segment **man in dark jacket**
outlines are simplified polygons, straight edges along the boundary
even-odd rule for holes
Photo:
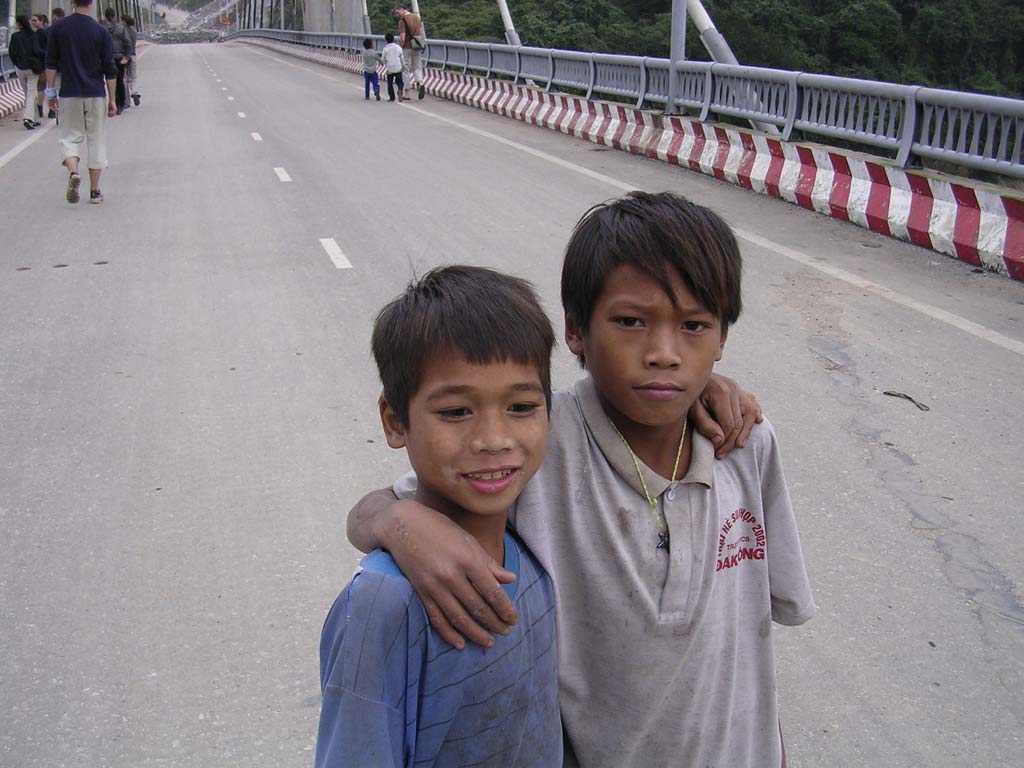
[[[99,203],[104,200],[99,188],[100,171],[108,166],[104,133],[106,118],[115,115],[115,88],[117,71],[114,61],[112,36],[90,16],[91,0],[74,0],[74,12],[50,29],[46,54],[46,97],[52,110],[58,107],[57,93],[53,86],[59,69],[61,76],[60,101],[60,140],[64,164],[69,170],[66,198],[69,203],[78,203],[80,179],[78,171],[82,143],[87,144],[89,154],[90,202]]]
[[[100,23],[105,27],[110,34],[113,42],[114,59],[116,66],[116,114],[120,116],[127,104],[127,92],[125,82],[125,76],[132,47],[130,38],[124,26],[117,18],[117,14],[111,6],[104,11],[104,21]]]

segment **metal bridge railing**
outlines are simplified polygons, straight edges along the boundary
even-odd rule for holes
[[[844,141],[891,153],[901,168],[921,158],[942,160],[973,169],[1024,179],[1024,101],[1020,100],[914,86],[781,70],[690,61],[679,63],[673,73],[671,61],[665,59],[445,40],[429,40],[424,56],[427,63],[440,69],[506,77],[550,90],[555,87],[577,89],[590,98],[597,95],[628,99],[637,106],[660,106],[673,113],[681,109],[698,110],[702,122],[720,115],[743,119],[760,126],[778,128],[780,139],[789,140],[795,130],[811,137]],[[257,37],[313,47],[359,51],[367,35],[268,30],[245,30],[228,37]],[[668,105],[671,77],[677,78],[676,100]],[[378,50],[383,46],[383,36],[370,36]]]

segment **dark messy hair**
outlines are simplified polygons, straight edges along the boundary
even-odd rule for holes
[[[28,31],[30,28],[30,24],[28,16],[23,14],[16,15],[15,21],[16,25],[24,31]]]
[[[394,37],[393,33],[389,32],[385,34],[385,41],[386,43],[390,43],[394,42]]]
[[[104,12],[104,17],[109,21],[114,21],[117,17],[116,12],[113,8],[108,6]]]
[[[434,269],[408,286],[405,292],[382,309],[375,321],[371,345],[382,383],[384,398],[407,427],[409,416],[409,402],[418,390],[427,361],[436,356],[454,353],[477,365],[508,361],[536,366],[549,411],[551,399],[550,358],[554,342],[553,329],[530,284],[524,280],[484,268],[468,266],[450,266]]]
[[[629,264],[657,281],[675,303],[675,297],[670,288],[669,269],[675,269],[684,284],[707,309],[717,315],[726,327],[737,321],[741,311],[741,282],[742,260],[736,240],[729,226],[715,213],[676,194],[634,191],[621,198],[592,207],[579,220],[567,246],[562,269],[561,288],[563,307],[576,326],[586,331],[608,274],[620,265]]]
[[[373,47],[373,42],[371,38],[365,38],[362,43],[364,48],[368,50]]]

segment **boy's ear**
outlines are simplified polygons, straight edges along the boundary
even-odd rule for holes
[[[716,362],[721,361],[724,350],[724,347],[727,340],[728,332],[729,328],[728,325],[723,325],[721,332],[720,342],[719,347],[716,358]]]
[[[386,439],[389,447],[397,449],[406,447],[406,429],[399,416],[385,399],[382,394],[378,402],[382,425],[384,430]]]
[[[577,325],[569,313],[565,313],[565,337],[566,343],[571,352],[578,357],[584,357],[584,336],[583,329]]]

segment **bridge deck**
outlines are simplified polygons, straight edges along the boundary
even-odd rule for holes
[[[731,335],[721,368],[758,392],[780,435],[821,614],[805,628],[777,632],[784,727],[793,765],[904,766],[1022,763],[1024,544],[1013,528],[1024,502],[1020,398],[1024,358],[1024,286],[834,220],[691,173],[444,102],[366,103],[358,78],[243,45],[151,47],[139,61],[143,105],[109,124],[112,168],[103,174],[104,205],[64,204],[55,130],[35,139],[9,120],[0,131],[0,176],[7,194],[5,240],[0,259],[0,520],[0,646],[6,651],[0,698],[9,705],[0,739],[0,763],[29,767],[71,761],[85,765],[307,765],[315,738],[318,634],[326,608],[357,562],[344,537],[344,512],[360,495],[404,470],[404,456],[386,449],[374,411],[378,386],[367,348],[373,313],[411,277],[439,263],[466,262],[502,268],[536,281],[554,318],[559,316],[557,279],[562,248],[580,212],[629,188],[677,191],[721,211],[744,234],[746,311]],[[563,349],[555,370],[557,384],[570,383],[577,370]],[[882,395],[886,389],[906,392],[932,409]]]

